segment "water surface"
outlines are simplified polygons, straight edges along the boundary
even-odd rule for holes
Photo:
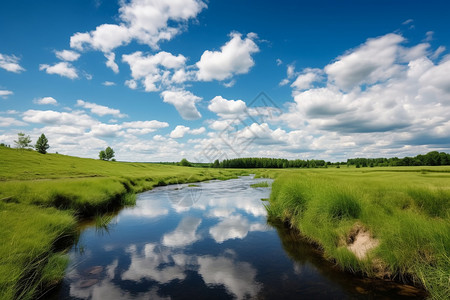
[[[298,235],[281,224],[267,225],[266,212],[262,198],[269,198],[270,188],[251,188],[251,184],[267,180],[248,176],[226,181],[211,181],[190,186],[186,184],[162,187],[138,195],[137,206],[120,210],[107,227],[101,228],[90,225],[83,230],[79,240],[70,253],[71,262],[61,287],[54,295],[56,299],[254,299],[287,299],[310,298],[318,299],[379,298],[407,298],[425,296],[413,288],[383,281],[365,279],[340,272],[331,263],[324,261],[316,250],[301,239]]]

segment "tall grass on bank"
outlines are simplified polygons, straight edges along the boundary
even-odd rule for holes
[[[77,221],[95,216],[100,228],[106,228],[109,221],[103,214],[126,205],[134,205],[136,201],[135,194],[157,186],[209,180],[234,178],[249,172],[241,170],[224,170],[184,167],[144,163],[109,162],[91,159],[85,159],[55,154],[42,155],[34,151],[11,149],[0,146],[0,299],[31,299],[42,293],[63,278],[67,258],[61,250],[71,244],[60,244],[66,238],[73,242]]]
[[[282,174],[273,182],[270,203],[267,207],[269,218],[288,221],[313,243],[317,244],[323,251],[327,258],[333,260],[344,269],[372,276],[396,278],[414,283],[427,289],[433,298],[443,299],[450,295],[450,217],[449,213],[450,185],[450,174],[423,174],[419,171],[415,172],[394,172],[384,171],[370,172],[346,171],[336,170],[303,170]],[[349,234],[355,226],[362,227],[369,231],[373,238],[379,240],[379,246],[370,251],[365,258],[359,259],[346,247]]]
[[[60,280],[61,276],[64,272],[67,258],[61,253],[58,244],[65,239],[70,239],[74,234],[75,221],[70,213],[52,208],[42,208],[30,205],[14,203],[5,203],[0,201],[0,231],[1,235],[0,252],[0,299],[31,299],[38,288],[44,290],[50,285]]]

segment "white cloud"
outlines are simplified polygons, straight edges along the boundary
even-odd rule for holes
[[[129,64],[131,70],[131,74],[134,80],[141,80],[144,86],[146,91],[158,91],[160,88],[160,84],[170,85],[171,81],[170,74],[176,70],[179,72],[185,67],[186,58],[180,54],[176,56],[168,52],[162,51],[154,55],[150,55],[144,56],[142,52],[138,51],[131,54],[122,56],[123,61]],[[175,80],[179,81],[187,75],[176,72]]]
[[[49,74],[55,74],[72,79],[78,78],[77,70],[69,63],[67,62],[61,62],[51,66],[47,64],[42,64],[39,66],[39,70],[44,70]]]
[[[114,86],[117,84],[114,82],[108,81],[104,81],[102,84],[105,86]]]
[[[196,0],[176,1],[142,0],[132,0],[128,2],[122,1],[120,4],[119,14],[120,24],[103,24],[98,26],[95,30],[88,32],[74,34],[70,39],[70,46],[81,51],[90,48],[108,53],[117,47],[127,44],[134,40],[142,44],[148,45],[154,49],[158,48],[158,43],[163,40],[169,40],[182,30],[181,24],[197,16],[206,5],[201,1]],[[177,23],[172,27],[168,23]]]
[[[126,82],[125,80],[125,85],[129,87],[131,89],[136,89],[137,87],[137,82],[134,80],[127,80]]]
[[[442,46],[439,46],[436,50],[431,56],[432,59],[437,59],[440,55],[441,54],[446,50],[446,47]]]
[[[106,66],[110,68],[115,74],[119,73],[119,68],[117,64],[115,62],[115,53],[105,53],[105,57],[107,58]]]
[[[9,96],[15,94],[11,91],[7,90],[0,90],[0,98],[1,96],[4,100],[5,99]]]
[[[257,38],[256,34],[250,33],[243,39],[241,33],[230,33],[231,40],[222,46],[220,51],[212,51],[206,50],[202,55],[200,61],[195,64],[198,68],[197,78],[201,81],[208,81],[217,80],[221,81],[230,78],[234,75],[248,73],[251,67],[255,64],[251,54],[258,52],[259,49],[254,40]]]
[[[202,127],[195,129],[190,129],[190,127],[185,126],[181,125],[177,125],[175,129],[169,134],[170,138],[176,139],[183,138],[186,134],[199,135],[205,132],[207,130],[203,127]]]
[[[127,116],[126,114],[122,114],[118,109],[109,108],[109,107],[88,102],[81,100],[77,100],[77,101],[76,105],[85,108],[90,109],[91,112],[97,115],[102,116],[108,115],[112,115],[119,118],[123,118]]]
[[[64,50],[60,51],[55,51],[55,54],[58,59],[66,61],[76,61],[80,56],[80,54],[74,51],[70,50]]]
[[[246,111],[247,107],[245,102],[241,100],[228,100],[220,96],[216,96],[211,100],[209,106],[208,104],[208,109],[213,112],[224,118],[234,117],[242,114]]]
[[[279,66],[283,64],[282,60],[278,58],[277,60],[276,58],[276,62],[277,66]]]
[[[20,59],[14,55],[9,55],[1,54],[0,52],[0,68],[2,68],[10,72],[19,73],[23,71],[25,71],[25,69],[19,65],[19,61]]]
[[[400,152],[410,155],[433,150],[437,147],[448,147],[449,143],[445,136],[450,133],[450,79],[445,75],[450,73],[450,61],[445,59],[436,64],[431,60],[435,54],[428,51],[429,44],[420,44],[407,47],[399,44],[404,40],[402,36],[395,34],[390,34],[369,40],[362,45],[340,57],[333,63],[325,67],[320,79],[328,81],[321,87],[311,88],[321,70],[316,70],[312,75],[308,72],[299,76],[301,80],[292,85],[295,104],[289,105],[289,112],[279,118],[288,124],[294,131],[286,133],[288,138],[281,136],[281,140],[293,151],[300,146],[306,151],[321,151],[323,155],[339,157],[370,156],[400,156]],[[295,143],[291,136],[298,136],[300,143]],[[446,51],[441,48],[440,52]]]
[[[91,134],[96,137],[116,137],[120,135],[121,133],[121,126],[117,124],[109,124],[97,123],[99,124],[94,124],[91,128],[90,134]]]
[[[398,34],[387,34],[387,35],[369,40],[358,48],[342,56],[338,57],[336,61],[324,68],[329,80],[339,87],[347,90],[361,84],[372,84],[381,80],[386,80],[395,75],[399,68],[394,63],[400,48],[399,44],[406,40]]]
[[[52,124],[59,125],[66,125],[86,127],[90,127],[98,122],[82,112],[78,111],[70,112],[60,112],[49,110],[44,111],[36,110],[28,110],[23,113],[23,120],[27,122],[34,123]]]
[[[134,134],[142,135],[150,133],[162,128],[168,127],[170,125],[166,122],[162,122],[154,120],[150,120],[152,121],[140,121],[126,122],[122,123],[122,128],[123,128],[127,129],[127,133]]]
[[[43,105],[56,105],[58,104],[57,100],[52,97],[42,97],[44,98],[39,98],[34,100],[33,102],[36,104]]]
[[[184,137],[185,134],[189,132],[190,128],[182,125],[178,125],[170,134],[170,137],[175,139]]]
[[[205,127],[201,127],[199,128],[190,130],[190,134],[194,135],[198,135],[202,134],[206,131]]]
[[[27,124],[23,122],[10,117],[1,117],[0,115],[0,127],[4,127],[19,126],[26,126]]]
[[[319,69],[311,69],[307,68],[301,73],[291,85],[295,90],[303,90],[311,88],[313,83],[321,80],[321,75],[323,72]]]
[[[203,99],[195,95],[188,91],[182,90],[177,91],[165,91],[161,93],[164,102],[174,105],[177,110],[183,119],[188,120],[193,120],[201,118],[201,114],[198,111],[195,104],[200,101]]]

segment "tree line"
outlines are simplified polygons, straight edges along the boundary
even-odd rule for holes
[[[359,167],[389,166],[431,166],[450,165],[450,154],[443,152],[433,151],[423,155],[421,154],[414,157],[408,157],[400,158],[396,157],[390,158],[355,158],[347,160],[347,165],[354,165],[358,168]]]
[[[217,160],[212,163],[210,167],[217,168],[326,168],[329,166],[336,166],[338,169],[342,165],[361,167],[390,166],[429,166],[450,165],[450,154],[436,151],[432,151],[424,155],[421,154],[414,157],[408,157],[400,158],[396,157],[390,158],[355,158],[347,159],[347,162],[327,162],[323,160],[302,160],[300,159],[292,160],[276,158],[244,158],[226,159],[222,161]]]

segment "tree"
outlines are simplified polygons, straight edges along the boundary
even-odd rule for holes
[[[35,145],[35,149],[40,153],[42,154],[46,154],[47,153],[47,149],[50,147],[48,143],[48,140],[44,134],[41,134],[41,135],[37,141]]]
[[[115,156],[114,151],[111,147],[108,146],[105,150],[101,150],[99,153],[99,156],[100,160],[104,160],[107,161],[111,160]]]
[[[99,156],[100,160],[106,160],[106,154],[104,150],[102,150],[99,152]]]
[[[106,160],[111,160],[115,155],[114,150],[110,147],[108,146],[105,150],[105,156]]]
[[[192,166],[190,162],[185,158],[183,158],[180,162],[179,164],[182,166],[190,166],[188,167]]]
[[[18,140],[13,142],[16,144],[16,148],[21,149],[29,148],[31,143],[31,139],[29,135],[27,136],[25,136],[25,134],[21,132],[19,132],[18,135]]]
[[[216,159],[213,164],[212,167],[215,168],[219,168],[220,167],[220,163],[218,159]]]

